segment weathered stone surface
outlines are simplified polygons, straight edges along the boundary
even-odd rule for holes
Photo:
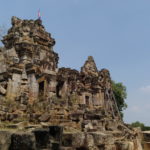
[[[135,149],[134,144],[135,143],[131,142],[127,141],[129,142],[119,142],[116,144],[118,149],[125,150],[134,150]]]
[[[100,132],[94,132],[90,134],[93,136],[95,144],[98,145],[106,144],[113,145],[114,143],[114,136],[113,138],[112,134],[108,134]]]
[[[0,131],[0,150],[8,150],[10,146],[11,142],[11,137],[12,133],[8,131]]]
[[[41,122],[45,122],[49,121],[50,117],[51,116],[47,113],[43,114],[39,119]]]
[[[35,150],[35,141],[34,136],[33,134],[23,133],[14,133],[11,137],[11,144],[9,149],[12,150]]]

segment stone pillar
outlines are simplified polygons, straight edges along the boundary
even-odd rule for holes
[[[12,79],[9,79],[7,89],[7,95],[6,93],[7,98],[12,99],[12,100],[16,98],[19,94],[21,81],[21,74],[17,74],[15,72],[12,76]]]
[[[48,97],[53,97],[51,96],[56,95],[56,86],[57,82],[56,84],[56,79],[52,80],[51,80],[48,85],[47,89]]]
[[[39,85],[36,79],[35,74],[30,74],[28,75],[29,87],[29,103],[31,103],[38,98],[39,89]]]

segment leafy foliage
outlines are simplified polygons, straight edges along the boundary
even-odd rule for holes
[[[138,121],[135,122],[132,123],[132,125],[131,123],[132,127],[140,127],[142,131],[146,131],[150,130],[150,126],[145,126],[144,123],[142,123]]]
[[[122,117],[123,117],[123,115],[122,111],[126,109],[127,108],[127,104],[126,104],[125,100],[127,97],[126,87],[121,83],[119,83],[121,82],[117,83],[114,81],[112,81],[112,87],[113,91],[117,104],[117,105]]]

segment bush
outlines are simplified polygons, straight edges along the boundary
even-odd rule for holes
[[[130,125],[133,127],[140,127],[142,131],[146,131],[150,130],[150,126],[145,126],[144,123],[142,123],[138,121],[134,122]]]

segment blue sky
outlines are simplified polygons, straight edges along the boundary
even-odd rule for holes
[[[56,41],[55,51],[59,53],[60,59],[59,67],[64,66],[74,68],[79,70],[81,66],[82,66],[88,55],[92,55],[94,57],[99,69],[106,68],[110,70],[112,79],[118,82],[122,82],[127,88],[128,97],[126,101],[128,105],[128,108],[125,112],[125,122],[130,123],[138,120],[150,126],[150,119],[149,115],[150,107],[150,38],[150,1],[146,0],[73,0],[0,0],[0,25],[5,25],[8,29],[10,26],[10,20],[13,15],[25,19],[36,19],[38,10],[40,7],[43,22],[48,32],[50,32]]]

